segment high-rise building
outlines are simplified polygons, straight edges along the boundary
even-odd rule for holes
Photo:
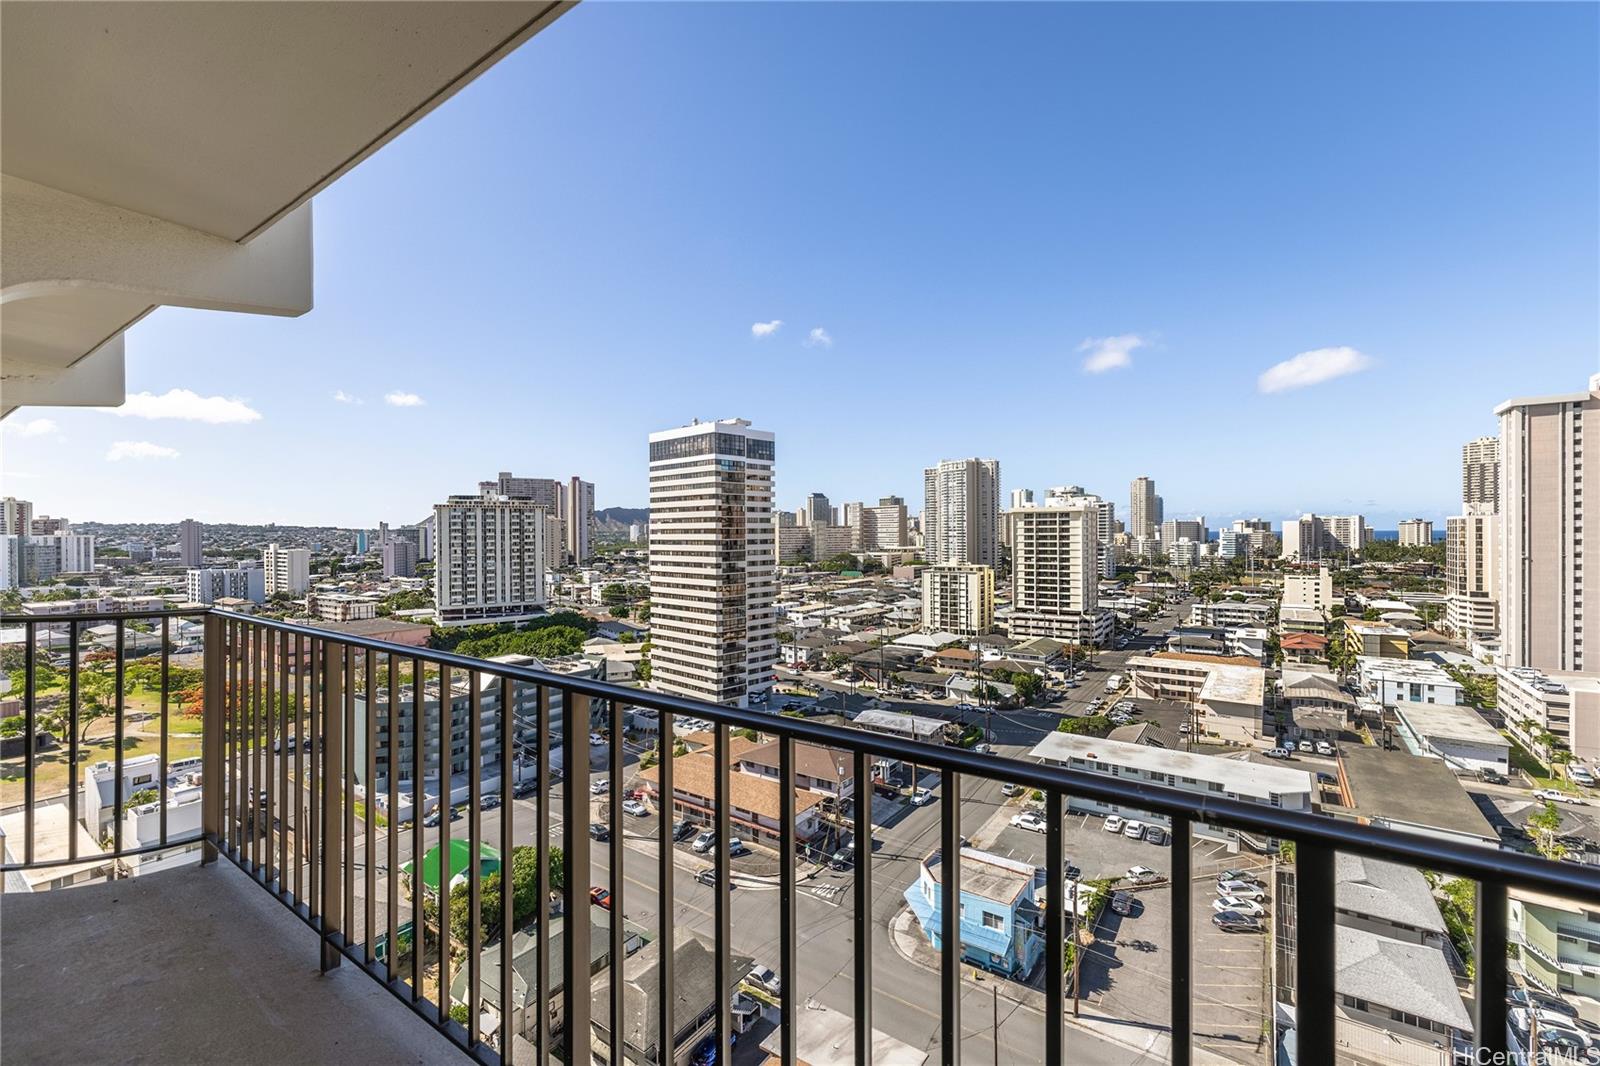
[[[942,564],[923,568],[921,575],[922,607],[922,625],[925,632],[935,633],[942,632],[966,636],[986,634],[994,624],[994,573],[991,567],[977,564]]]
[[[1305,608],[1320,611],[1325,620],[1329,618],[1332,608],[1336,603],[1334,589],[1331,573],[1327,566],[1320,566],[1313,570],[1285,571],[1280,608]]]
[[[436,556],[437,530],[436,517],[431,514],[413,526],[418,531],[418,561],[431,560]]]
[[[1130,487],[1130,498],[1128,532],[1130,536],[1152,538],[1158,535],[1162,518],[1154,481],[1148,477],[1140,476],[1132,480]]]
[[[824,493],[814,492],[808,495],[802,509],[805,513],[807,524],[816,525],[828,525],[833,524],[832,515],[832,509],[829,499]]]
[[[1035,500],[1034,490],[1030,488],[1013,489],[1009,496],[1011,510],[1034,504]]]
[[[1500,469],[1500,438],[1487,435],[1468,442],[1462,447],[1462,491],[1463,513],[1469,515],[1490,515],[1499,513]]]
[[[224,568],[190,568],[186,575],[186,597],[190,602],[208,604],[223,598],[233,598],[258,603],[265,602],[266,596],[263,568],[252,565],[246,567]]]
[[[508,472],[499,472],[495,481],[484,481],[479,483],[480,497],[485,493],[506,497],[513,500],[530,501],[544,507],[550,514],[561,515],[561,500],[562,484],[554,479],[544,478],[518,477]]]
[[[1487,644],[1493,641],[1499,626],[1498,614],[1500,567],[1497,517],[1492,514],[1467,514],[1446,518],[1445,563],[1446,609],[1444,619],[1444,628],[1457,638],[1479,644]]]
[[[448,626],[521,620],[543,613],[545,602],[545,564],[549,507],[531,498],[507,496],[496,491],[494,482],[477,495],[454,495],[434,508],[438,541],[435,577],[435,602],[440,624]]]
[[[567,561],[575,566],[591,557],[596,522],[595,513],[595,491],[594,484],[573,476],[564,487],[562,517],[565,524],[566,549]]]
[[[652,684],[665,691],[722,703],[745,704],[750,693],[770,690],[777,653],[775,617],[776,532],[772,513],[775,446],[773,433],[752,428],[745,419],[695,423],[649,435]]]
[[[33,506],[31,502],[8,496],[0,500],[0,535],[11,535],[26,536],[32,534],[32,524]]]
[[[864,552],[908,546],[907,511],[903,498],[894,496],[880,497],[876,507],[858,503],[845,505],[846,523],[854,532],[854,547]]]
[[[180,564],[186,567],[201,567],[204,560],[204,554],[201,522],[191,519],[183,519],[178,526],[178,543]]]
[[[265,573],[264,584],[266,596],[284,595],[299,596],[305,594],[309,588],[310,549],[304,548],[285,548],[272,542],[262,553],[262,568]]]
[[[1402,520],[1398,523],[1398,542],[1401,547],[1413,546],[1420,547],[1432,546],[1433,538],[1433,521],[1417,518]]]
[[[1600,437],[1600,375],[1593,376],[1587,392],[1509,400],[1494,410],[1500,422],[1499,539],[1502,652],[1506,666],[1553,671],[1585,671],[1600,668],[1600,654],[1586,650],[1584,623],[1600,624],[1600,581],[1585,583],[1585,573],[1594,569],[1597,537],[1584,537],[1584,474],[1587,443]]]
[[[47,515],[40,515],[31,519],[29,532],[33,536],[46,536],[71,533],[70,521],[64,517],[54,517]]]
[[[937,466],[925,468],[925,506],[922,518],[925,538],[925,555],[930,563],[975,563],[992,567],[999,563],[999,529],[1000,469],[997,459],[942,460]]]
[[[1209,534],[1204,515],[1192,520],[1175,519],[1162,521],[1160,529],[1160,537],[1164,547],[1169,548],[1180,539],[1186,539],[1202,545],[1209,540]]]
[[[1098,507],[1081,497],[1075,500],[1008,510],[1005,517],[1012,527],[1012,609],[1009,632],[1013,638],[1043,636],[1079,644],[1101,644],[1111,635],[1111,613],[1098,610]]]
[[[1046,494],[1046,503],[1051,506],[1082,502],[1092,507],[1097,514],[1098,572],[1101,577],[1112,578],[1116,573],[1116,554],[1115,543],[1116,523],[1114,503],[1099,496],[1087,493],[1080,485],[1051,487]]]
[[[1284,520],[1280,556],[1285,559],[1313,560],[1332,555],[1359,554],[1371,538],[1363,515],[1345,515],[1341,516],[1306,514],[1297,519]]]
[[[395,537],[382,546],[382,561],[384,578],[409,577],[414,576],[417,559],[417,548],[412,540]]]

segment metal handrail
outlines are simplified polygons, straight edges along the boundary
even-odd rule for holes
[[[421,937],[413,949],[411,984],[393,970],[395,951],[374,962],[372,865],[366,864],[366,943],[355,944],[353,783],[358,666],[369,694],[383,691],[374,669],[384,656],[391,707],[399,691],[394,665],[407,665],[414,709],[428,668],[439,670],[440,807],[451,807],[450,737],[464,712],[473,762],[464,783],[474,801],[465,832],[473,856],[483,839],[478,814],[484,774],[480,747],[486,722],[498,729],[503,794],[511,785],[515,685],[533,686],[537,694],[537,734],[549,740],[550,693],[562,694],[567,734],[586,735],[592,700],[611,714],[610,830],[621,839],[622,708],[655,710],[666,756],[674,715],[707,719],[715,724],[715,932],[717,988],[725,988],[731,939],[728,854],[729,732],[748,727],[779,738],[782,854],[792,861],[796,836],[792,790],[795,744],[809,743],[852,752],[859,797],[867,796],[872,759],[886,756],[941,773],[944,793],[940,835],[946,878],[959,868],[961,777],[1005,780],[1043,793],[1051,818],[1047,839],[1048,885],[1060,885],[1064,868],[1062,812],[1066,796],[1134,807],[1172,819],[1174,877],[1188,884],[1191,831],[1198,825],[1222,826],[1295,842],[1298,1022],[1302,1063],[1331,1063],[1333,1051],[1334,857],[1340,850],[1467,877],[1480,883],[1477,990],[1479,1040],[1489,1051],[1504,1051],[1506,892],[1513,887],[1600,901],[1600,870],[1261,804],[722,705],[211,608],[0,618],[0,624],[27,626],[27,861],[5,869],[35,867],[32,843],[35,636],[37,627],[71,624],[75,699],[77,634],[84,625],[116,622],[119,677],[127,622],[176,618],[205,618],[204,840],[207,862],[222,854],[245,870],[322,934],[324,967],[352,960],[482,1063],[500,1062],[478,1025],[481,877],[476,860],[470,871],[469,1022],[462,1026],[448,1018],[449,936],[439,943],[440,1003],[421,995]],[[568,870],[589,869],[589,758],[569,754],[562,815]],[[1173,892],[1171,1016],[1177,1034],[1190,1029],[1191,904],[1186,893]],[[872,873],[869,803],[855,803],[855,943],[870,944]],[[945,937],[941,970],[944,1061],[959,1060],[960,937]],[[286,838],[259,805],[283,812],[290,801],[289,745],[272,754],[269,738],[287,736],[292,709],[294,736],[314,743],[303,776],[299,743],[294,754],[295,847],[291,857]],[[865,950],[855,958],[856,1054],[863,1061],[871,1057],[872,959]],[[413,712],[411,855],[420,873],[425,714]],[[539,743],[536,845],[541,883],[548,874],[549,743]],[[794,870],[784,870],[780,970],[787,990],[794,989]],[[564,940],[563,973],[582,978],[590,961],[588,922],[573,922]],[[1046,1047],[1059,1054],[1063,1018],[1059,979],[1048,984]],[[589,1033],[589,997],[568,995],[562,1012],[567,1033]],[[661,817],[661,899],[671,900],[671,816]],[[364,778],[374,783],[375,716],[367,713]],[[731,1021],[725,1000],[715,1013],[719,1054],[727,1056]],[[448,682],[455,670],[474,679],[463,713]],[[481,680],[499,678],[499,711],[484,715]],[[663,813],[672,811],[672,758],[666,757],[660,781]],[[575,874],[564,889],[568,914],[586,906]],[[673,1002],[670,951],[659,969],[662,1003]],[[1047,944],[1060,948],[1062,907],[1050,907]],[[541,1009],[533,1040],[543,1053],[555,1046]],[[781,1025],[785,1053],[795,1050],[794,1012],[785,1010]],[[619,902],[625,889],[619,851],[612,864],[611,890]],[[1190,1040],[1174,1039],[1171,1059],[1178,1066],[1190,1062]],[[391,857],[399,855],[401,829],[392,820],[385,836]],[[438,846],[449,855],[452,831],[448,817],[440,822]],[[502,980],[510,982],[510,937],[502,937]],[[609,1017],[592,1021],[615,1034],[620,1008],[614,1001]],[[620,914],[612,927],[612,955],[622,949]],[[364,819],[367,855],[374,854],[373,820]],[[168,642],[163,640],[163,737]],[[395,759],[397,725],[390,720],[389,759]],[[509,850],[511,817],[505,815],[501,845]],[[505,892],[502,924],[511,918],[510,894]],[[509,1017],[509,983],[502,998],[503,1022]],[[393,800],[397,768],[390,761],[389,792]],[[621,1062],[620,1042],[612,1039],[611,1060]],[[946,893],[945,921],[956,893]]]

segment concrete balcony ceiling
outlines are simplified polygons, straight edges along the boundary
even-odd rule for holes
[[[569,2],[126,3],[13,1],[0,8],[0,322],[0,417],[23,405],[118,405],[124,401],[123,331],[161,304],[295,317],[312,308],[311,198],[571,7]]]

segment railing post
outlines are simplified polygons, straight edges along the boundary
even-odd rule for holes
[[[1508,932],[1508,896],[1506,884],[1500,880],[1479,880],[1474,929],[1475,973],[1475,1022],[1479,1053],[1477,1062],[1486,1063],[1511,1061],[1506,1057],[1508,1040],[1505,990],[1507,986],[1507,964],[1505,948]]]
[[[1333,1066],[1335,1037],[1335,851],[1328,843],[1297,840],[1295,860],[1296,912],[1295,916],[1296,984],[1296,1032],[1300,1066]]]
[[[222,839],[222,813],[224,784],[223,745],[225,728],[223,710],[225,677],[224,638],[222,619],[209,611],[204,618],[202,735],[202,813],[203,823],[202,866],[214,863],[218,857],[218,846]]]
[[[324,972],[339,966],[341,952],[329,939],[344,930],[342,844],[344,784],[341,778],[345,746],[343,705],[344,655],[336,646],[324,643],[325,655],[322,673],[322,771],[320,775],[321,853],[321,967]]]

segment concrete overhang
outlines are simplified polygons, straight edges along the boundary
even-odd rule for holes
[[[114,405],[123,402],[123,331],[158,305],[294,316],[312,308],[311,198],[570,8],[571,2],[241,2],[219,3],[10,0],[0,9],[0,416],[23,404]]]

